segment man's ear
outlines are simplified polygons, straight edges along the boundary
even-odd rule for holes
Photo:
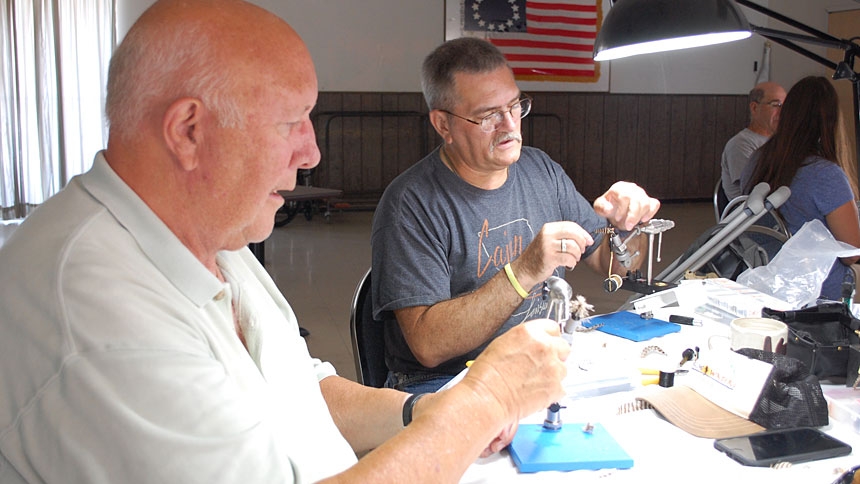
[[[430,122],[438,133],[446,143],[450,143],[452,138],[450,131],[449,120],[447,114],[440,110],[432,110],[429,114]]]
[[[756,102],[750,102],[749,106],[750,114],[754,116],[758,111],[759,109],[759,104]]]
[[[203,131],[201,121],[203,106],[199,99],[191,98],[181,98],[172,103],[167,109],[163,118],[163,135],[168,148],[173,153],[180,164],[186,170],[191,170],[196,167],[198,150],[203,140]]]

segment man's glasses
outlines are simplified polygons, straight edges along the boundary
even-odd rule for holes
[[[777,109],[782,107],[783,103],[777,100],[771,100],[773,101],[765,102],[756,102],[759,104],[765,104]]]
[[[514,119],[520,119],[525,117],[530,111],[532,103],[532,98],[525,96],[505,108],[491,113],[476,121],[456,114],[446,110],[440,110],[446,113],[474,124],[480,126],[483,131],[488,133],[496,130],[501,126],[505,119],[505,114],[510,113]]]

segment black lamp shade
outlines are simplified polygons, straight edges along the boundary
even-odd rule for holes
[[[743,39],[751,35],[750,25],[738,6],[732,0],[616,0],[603,22],[594,45],[594,61],[610,60],[640,54],[682,49]]]

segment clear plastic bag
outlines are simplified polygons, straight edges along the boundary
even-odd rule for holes
[[[798,232],[789,238],[771,262],[766,265],[746,270],[738,276],[737,282],[784,301],[798,309],[815,303],[821,291],[822,285],[837,258],[860,255],[860,250],[835,239],[822,222],[814,220],[804,224]]]

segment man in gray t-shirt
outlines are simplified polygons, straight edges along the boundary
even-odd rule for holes
[[[774,82],[764,82],[756,85],[750,92],[749,99],[750,122],[748,126],[735,135],[726,143],[721,159],[721,183],[727,199],[731,200],[741,195],[740,177],[743,170],[749,160],[752,153],[767,141],[776,129],[778,122],[780,109],[787,93],[780,85]]]
[[[608,225],[627,231],[652,218],[661,204],[633,183],[617,182],[591,205],[579,194],[563,168],[538,149],[522,147],[521,120],[531,109],[531,99],[521,93],[504,56],[488,41],[466,37],[443,43],[424,60],[422,84],[431,122],[443,141],[442,146],[402,174],[387,187],[374,216],[372,234],[372,294],[375,317],[385,323],[385,358],[390,371],[387,386],[411,392],[435,391],[465,367],[494,338],[525,320],[545,317],[546,307],[540,296],[541,283],[552,275],[560,276],[581,261],[604,275],[610,270],[610,247],[600,231]],[[639,236],[630,242],[630,253],[644,253]],[[626,269],[614,261],[613,273],[626,274]],[[637,258],[631,268],[638,267],[643,257]]]

